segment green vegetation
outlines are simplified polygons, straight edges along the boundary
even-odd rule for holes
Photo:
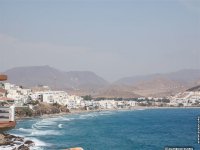
[[[181,102],[180,104],[179,102],[178,107],[183,107],[184,106]]]
[[[91,95],[86,95],[81,97],[85,100],[92,100],[93,99]]]
[[[36,101],[32,101],[27,104],[35,105],[34,106],[39,104],[39,101],[37,99]]]
[[[20,116],[23,117],[27,116],[31,117],[33,115],[33,111],[29,108],[28,107],[24,107],[22,108],[16,108],[16,116]]]
[[[57,103],[52,104],[42,103],[38,102],[40,101],[32,101],[31,104],[33,105],[33,109],[31,109],[28,107],[17,107],[16,110],[16,116],[19,117],[29,117],[40,116],[44,114],[54,114],[64,112],[69,112],[69,109],[65,106],[63,106]]]

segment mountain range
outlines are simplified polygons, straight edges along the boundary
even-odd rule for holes
[[[135,76],[122,78],[117,81],[111,83],[94,73],[90,71],[71,71],[67,72],[56,69],[49,66],[32,66],[30,67],[19,67],[10,69],[5,72],[8,76],[8,81],[12,83],[26,87],[32,87],[40,85],[47,85],[53,89],[61,90],[65,90],[71,94],[84,95],[91,95],[95,97],[106,97],[110,98],[115,97],[125,97],[123,98],[146,96],[154,96],[161,97],[173,95],[179,92],[200,84],[200,70],[188,69],[182,70],[175,72],[168,73],[162,74],[154,74],[142,76]]]

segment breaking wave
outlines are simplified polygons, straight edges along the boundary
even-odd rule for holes
[[[58,127],[61,128],[62,128],[63,124],[59,124]]]
[[[78,134],[79,131],[74,130],[73,127],[70,128],[66,130],[68,126],[74,125],[74,121],[78,120],[87,119],[91,119],[95,118],[99,116],[110,115],[111,115],[115,112],[109,111],[101,111],[99,112],[91,112],[79,114],[74,114],[59,116],[47,118],[42,118],[32,119],[24,121],[20,121],[19,124],[18,128],[15,128],[13,133],[19,135],[17,136],[25,137],[26,140],[30,140],[34,142],[36,146],[29,148],[32,150],[45,150],[49,148],[53,144],[51,144],[43,142],[47,140],[46,138],[56,137],[56,139],[66,134],[70,135],[72,132],[74,136],[75,135]]]
[[[54,130],[44,130],[30,129],[19,128],[18,130],[25,133],[28,133],[29,136],[39,136],[54,135],[60,135],[62,134],[58,131]]]

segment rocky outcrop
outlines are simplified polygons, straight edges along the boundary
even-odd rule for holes
[[[8,134],[1,133],[0,136],[0,149],[4,149],[19,150],[29,150],[30,148],[31,147],[35,145],[33,141],[27,140],[26,140],[22,137],[17,136]]]
[[[40,116],[44,114],[55,114],[65,112],[67,112],[65,113],[69,112],[69,108],[68,110],[67,107],[60,105],[56,103],[51,105],[52,104],[43,103],[39,103],[38,105],[34,107],[33,111],[33,115],[36,116]]]
[[[27,117],[32,117],[41,116],[47,114],[53,114],[64,113],[68,113],[69,111],[70,110],[66,107],[58,104],[57,103],[53,104],[41,103],[39,103],[32,108],[34,109],[27,108],[29,107],[21,108],[16,108],[16,116],[20,118]]]

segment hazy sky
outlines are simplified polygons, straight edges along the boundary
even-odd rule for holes
[[[115,80],[121,77],[142,74],[169,72],[186,68],[200,69],[200,0],[141,0],[59,0],[22,0],[18,1],[14,0],[0,0],[0,71],[4,71],[13,67],[20,66],[25,66],[48,65],[65,71],[78,70],[88,70],[94,72],[108,80]]]

